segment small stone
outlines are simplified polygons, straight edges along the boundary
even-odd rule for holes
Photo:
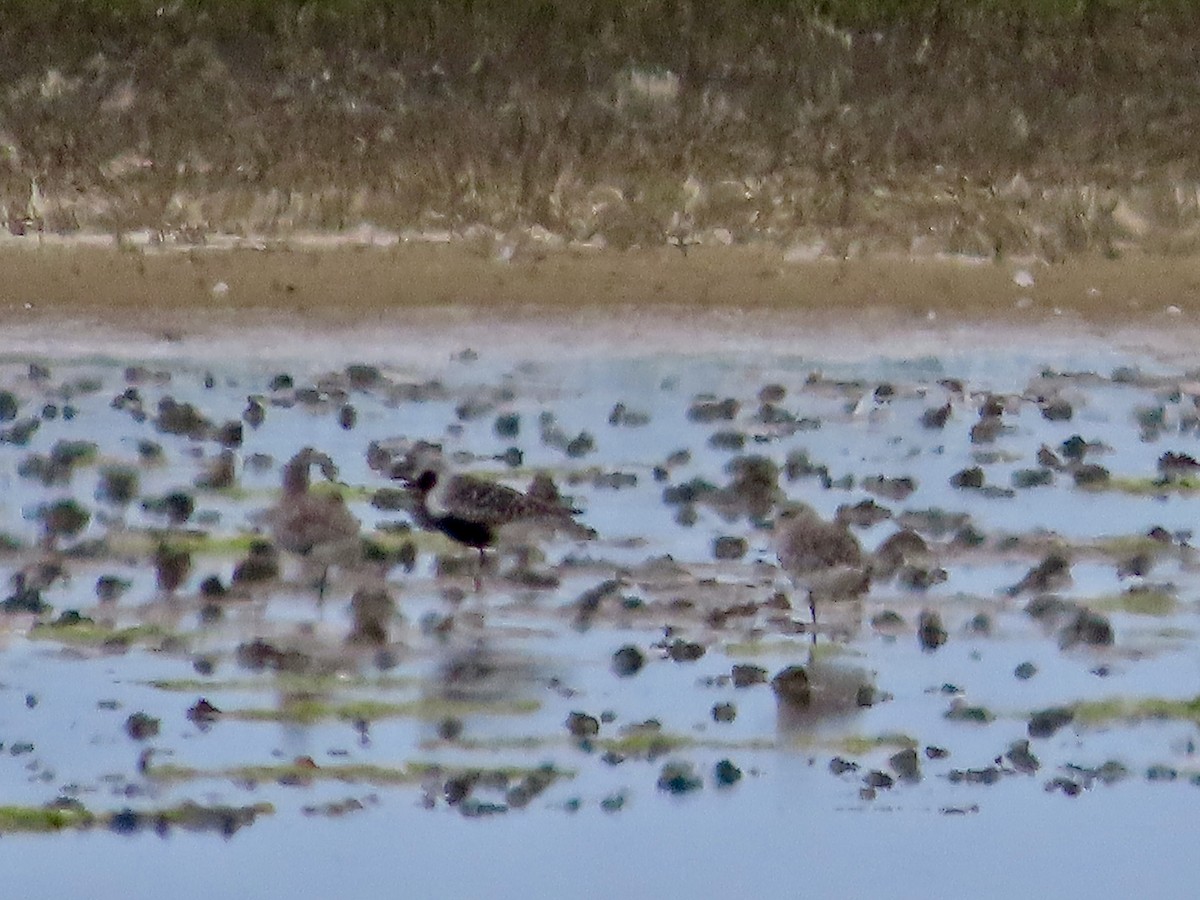
[[[1055,398],[1044,403],[1041,407],[1041,414],[1044,419],[1048,421],[1070,421],[1073,416],[1073,407],[1071,403],[1061,398]]]
[[[690,421],[704,423],[719,421],[723,420],[728,421],[735,418],[741,406],[734,398],[727,398],[719,401],[714,399],[699,399],[690,406],[687,412],[687,417]]]
[[[714,722],[723,723],[733,722],[736,718],[737,712],[736,706],[733,703],[725,702],[716,704],[712,707],[711,714]]]
[[[855,762],[847,760],[839,756],[830,759],[829,768],[830,772],[836,776],[840,776],[847,773],[856,772],[859,768],[859,764]]]
[[[102,575],[97,578],[95,586],[95,593],[98,601],[104,603],[116,602],[131,586],[132,582],[113,575]]]
[[[497,416],[493,424],[493,429],[496,435],[502,439],[509,440],[516,438],[520,432],[520,415],[517,413],[505,413]]]
[[[786,397],[786,389],[782,384],[776,383],[770,383],[763,386],[758,392],[757,399],[763,403],[772,403],[777,404],[783,401]]]
[[[917,630],[918,641],[922,649],[926,651],[934,651],[946,642],[948,634],[942,623],[940,616],[936,611],[923,610],[918,617]]]
[[[796,705],[807,705],[811,699],[811,689],[807,673],[802,666],[792,665],[781,670],[771,679],[771,686],[776,696],[780,701]]]
[[[919,781],[921,777],[918,754],[914,748],[907,748],[892,755],[889,759],[889,764],[901,780],[910,783]]]
[[[127,808],[112,815],[109,821],[109,829],[117,834],[134,834],[141,829],[143,822],[143,815]]]
[[[1028,721],[1027,730],[1029,737],[1034,738],[1049,737],[1074,720],[1074,711],[1067,707],[1053,707],[1034,712]]]
[[[977,489],[982,488],[985,478],[983,469],[978,466],[974,466],[959,471],[950,477],[950,485],[955,488],[964,489]]]
[[[864,781],[867,786],[874,789],[889,789],[894,786],[895,781],[891,776],[884,772],[877,770],[872,770],[865,776]]]
[[[351,387],[356,390],[368,390],[379,385],[382,380],[382,374],[378,367],[374,365],[359,363],[354,363],[346,366],[344,370]]]
[[[612,659],[612,670],[620,677],[627,677],[637,674],[644,665],[645,657],[640,649],[632,645],[626,645],[614,652]]]
[[[718,787],[729,787],[737,783],[743,776],[742,770],[728,759],[722,759],[715,764],[714,769],[714,779]]]
[[[198,590],[201,597],[208,599],[217,599],[225,597],[229,592],[222,582],[218,575],[213,574],[208,576],[201,581]]]
[[[1095,464],[1084,464],[1075,468],[1072,474],[1076,485],[1082,487],[1105,484],[1110,479],[1110,473],[1105,467]]]
[[[734,664],[731,670],[731,678],[734,687],[740,689],[767,682],[768,671],[764,668],[749,664]]]
[[[720,430],[709,436],[708,443],[714,450],[736,452],[743,450],[746,442],[746,436],[742,432],[730,430]]]
[[[736,560],[744,557],[748,549],[748,543],[745,538],[736,536],[720,536],[713,541],[713,557],[718,560]]]
[[[193,706],[188,709],[187,714],[188,719],[199,724],[205,724],[210,723],[216,719],[222,712],[205,698],[200,698]]]
[[[1063,649],[1080,644],[1091,646],[1111,646],[1114,641],[1113,629],[1107,618],[1100,614],[1081,607],[1070,622],[1062,628],[1059,634],[1059,644]]]
[[[1012,743],[1004,756],[1013,766],[1016,771],[1026,774],[1031,774],[1040,768],[1040,762],[1030,749],[1029,740],[1021,739]]]
[[[658,789],[669,793],[679,795],[698,790],[703,786],[702,781],[696,773],[692,764],[680,761],[672,761],[665,764],[661,770],[657,782]]]
[[[600,804],[601,809],[607,813],[614,813],[620,811],[624,806],[626,801],[626,797],[622,792],[604,797]]]
[[[952,405],[948,402],[941,406],[928,408],[923,411],[921,416],[920,423],[924,428],[932,430],[938,430],[943,429],[951,414],[952,410]]]
[[[898,613],[892,610],[883,610],[872,617],[870,623],[873,629],[884,634],[897,634],[904,629],[906,623],[903,617]]]
[[[565,448],[566,455],[572,458],[580,458],[594,451],[595,449],[595,441],[592,435],[588,432],[584,431],[568,442]]]
[[[1053,472],[1049,469],[1041,468],[1022,469],[1012,473],[1011,482],[1015,489],[1026,489],[1043,486],[1047,486],[1053,483]]]
[[[571,712],[568,716],[565,724],[568,731],[574,738],[583,739],[595,737],[599,732],[600,722],[593,716],[578,712]]]
[[[948,780],[953,784],[961,784],[990,785],[998,783],[1004,773],[997,766],[989,766],[984,768],[963,770],[957,769],[948,773]]]
[[[1027,680],[1035,675],[1038,670],[1035,664],[1029,661],[1019,663],[1014,670],[1014,676],[1020,680]]]
[[[702,644],[681,639],[676,639],[667,647],[667,657],[676,662],[693,662],[703,657],[706,649]]]
[[[140,711],[129,716],[125,723],[125,731],[131,738],[141,741],[158,735],[161,721]]]

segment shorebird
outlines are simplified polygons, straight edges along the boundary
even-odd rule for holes
[[[266,520],[275,543],[281,548],[300,557],[305,563],[321,567],[321,575],[317,583],[318,599],[323,601],[329,567],[358,552],[360,525],[339,494],[331,493],[313,493],[310,489],[310,467],[316,463],[326,479],[332,482],[337,478],[337,468],[326,454],[307,447],[300,451],[284,466],[282,478],[282,496],[278,504],[267,513]]]
[[[844,523],[823,521],[810,507],[789,503],[776,516],[774,541],[778,559],[796,586],[807,591],[815,635],[817,600],[856,599],[868,590],[870,582],[870,568],[860,543]]]
[[[465,475],[443,476],[438,469],[428,468],[407,483],[416,497],[415,521],[423,528],[440,532],[455,542],[478,551],[481,572],[486,549],[497,544],[503,531],[511,531],[522,526],[562,531],[580,538],[590,538],[596,535],[591,529],[574,520],[580,511],[564,503],[551,500],[545,486],[540,486],[539,495],[527,494],[508,486]],[[477,590],[481,579],[477,574],[476,584]]]

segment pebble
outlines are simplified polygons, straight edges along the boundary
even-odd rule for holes
[[[1053,736],[1058,730],[1072,722],[1074,718],[1074,711],[1066,707],[1053,707],[1034,712],[1028,720],[1027,729],[1030,738],[1041,738]]]
[[[600,724],[597,718],[587,714],[573,711],[568,715],[565,724],[568,731],[573,737],[584,739],[594,737],[599,733]]]
[[[733,722],[736,718],[737,712],[736,706],[733,703],[726,702],[714,704],[712,708],[711,715],[714,722],[723,723]]]
[[[627,677],[637,674],[643,666],[645,661],[644,655],[640,649],[632,645],[626,645],[614,652],[612,659],[612,670],[620,677]]]
[[[948,638],[948,634],[942,623],[940,615],[936,611],[928,610],[922,610],[918,617],[917,628],[918,643],[924,651],[934,651],[943,645]]]
[[[714,769],[714,781],[718,787],[729,787],[735,784],[743,777],[743,771],[728,759],[722,759],[715,764]]]
[[[733,664],[731,672],[732,683],[735,688],[745,688],[766,682],[768,674],[767,669],[751,664]]]
[[[889,764],[898,777],[903,781],[912,783],[920,780],[921,776],[919,760],[916,750],[912,748],[906,748],[892,755],[889,759]]]
[[[694,767],[691,763],[679,761],[670,761],[663,765],[657,780],[657,786],[659,790],[678,795],[689,793],[701,789],[703,785],[702,779],[696,774]]]
[[[802,666],[792,665],[781,670],[771,679],[771,686],[777,698],[785,703],[801,706],[807,705],[811,699],[811,689],[809,679],[806,671]]]

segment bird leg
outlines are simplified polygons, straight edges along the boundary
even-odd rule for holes
[[[808,598],[812,624],[812,641],[815,645],[817,636],[817,620],[815,599],[813,590],[809,589],[808,594]]]
[[[329,566],[323,566],[321,573],[316,585],[317,589],[318,601],[319,606],[323,605],[325,593],[327,587]]]
[[[482,583],[482,578],[485,562],[485,551],[483,547],[478,548],[479,556],[479,561],[474,581],[474,589],[477,594],[481,591]]]

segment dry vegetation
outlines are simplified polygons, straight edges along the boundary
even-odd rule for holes
[[[342,229],[362,224],[489,235],[545,232],[569,240],[601,240],[611,246],[762,240],[841,254],[868,251],[1117,255],[1130,245],[1161,253],[1192,253],[1200,239],[1200,5],[1126,0],[845,0],[596,0],[434,0],[430,2],[237,0],[48,0],[35,4],[5,4],[0,32],[0,197],[11,229],[151,231],[190,241],[218,232]]]

